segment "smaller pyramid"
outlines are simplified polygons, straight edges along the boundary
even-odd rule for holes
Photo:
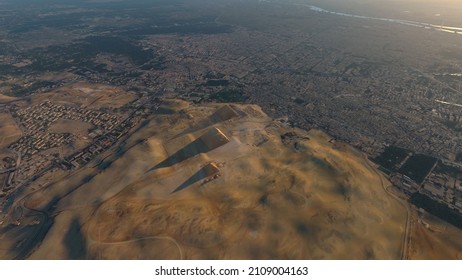
[[[220,170],[216,163],[212,162],[210,162],[193,175],[174,190],[172,193],[175,193],[187,188],[200,181],[205,179],[204,183],[206,183],[210,181],[219,176]]]
[[[202,170],[204,177],[209,177],[214,175],[220,172],[220,170],[216,163],[212,162],[202,168]]]
[[[228,120],[239,116],[237,112],[229,105],[225,105],[221,107],[211,115],[211,119],[216,122],[220,122]]]
[[[206,147],[206,151],[209,151],[217,148],[226,144],[230,141],[228,137],[219,129],[215,127],[211,127],[213,128],[208,129],[206,133],[205,133],[200,137],[197,139]]]
[[[230,142],[228,138],[220,129],[213,127],[207,130],[204,134],[195,140],[179,150],[149,170],[153,170],[161,168],[169,167],[188,159],[198,155],[202,153],[206,153],[212,150],[222,146]]]

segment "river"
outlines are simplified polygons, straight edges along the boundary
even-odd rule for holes
[[[394,19],[378,17],[372,17],[360,15],[330,11],[319,7],[307,4],[294,4],[294,5],[306,7],[315,12],[329,14],[333,15],[353,18],[360,19],[373,20],[378,21],[387,22],[409,26],[425,29],[433,30],[450,33],[457,35],[462,35],[462,27],[449,26],[441,25],[437,25],[428,23],[413,21],[398,19]]]

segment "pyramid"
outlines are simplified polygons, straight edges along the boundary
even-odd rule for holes
[[[239,116],[237,112],[230,106],[229,105],[225,105],[221,107],[211,115],[211,119],[214,121],[219,122],[228,120]]]
[[[214,175],[220,172],[220,170],[215,162],[210,162],[210,163],[203,167],[202,170],[204,177],[209,177]]]
[[[215,162],[210,162],[189,178],[174,190],[172,193],[175,193],[187,188],[200,181],[205,179],[204,183],[208,182],[213,179],[209,177],[212,177],[217,178],[219,175],[220,170]]]
[[[213,127],[209,129],[200,137],[198,139],[206,148],[207,151],[209,151],[217,148],[224,145],[230,141],[226,135],[220,130],[220,129]]]
[[[212,127],[207,130],[204,134],[195,140],[173,154],[169,156],[169,157],[152,168],[153,171],[154,169],[169,167],[188,159],[198,155],[202,153],[206,153],[212,150],[222,146],[226,144],[231,141],[218,128]]]

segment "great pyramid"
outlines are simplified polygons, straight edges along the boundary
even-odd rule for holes
[[[171,155],[166,159],[151,169],[152,170],[172,166],[185,160],[193,157],[198,155],[202,153],[206,153],[210,151],[226,144],[230,141],[226,135],[219,129],[215,127],[210,127],[204,134],[175,153]]]
[[[197,139],[200,142],[204,145],[206,149],[203,150],[209,151],[217,148],[224,145],[230,141],[226,135],[219,129],[215,127],[212,127],[207,130],[204,134]]]

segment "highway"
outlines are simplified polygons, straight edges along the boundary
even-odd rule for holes
[[[412,213],[409,204],[398,196],[388,189],[383,179],[383,175],[372,165],[367,156],[367,155],[363,154],[364,159],[370,169],[374,171],[380,179],[382,188],[389,196],[393,198],[401,204],[405,208],[407,213],[406,218],[405,229],[403,237],[401,253],[400,259],[404,260],[408,258],[408,251],[410,235],[411,227],[411,223]]]

